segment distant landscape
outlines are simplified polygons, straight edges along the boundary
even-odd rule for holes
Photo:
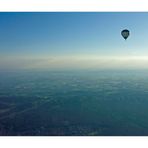
[[[102,136],[117,135],[121,136],[128,135],[136,136],[139,135],[148,135],[148,106],[147,108],[148,100],[148,71],[117,71],[82,71],[29,71],[1,72],[0,83],[0,135],[8,136],[11,135],[23,135],[21,136],[29,135],[38,136],[42,135],[55,136],[94,136],[98,135]]]

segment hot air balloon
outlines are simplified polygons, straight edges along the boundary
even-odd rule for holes
[[[121,33],[122,37],[126,40],[130,34],[129,30],[125,29],[121,31]]]

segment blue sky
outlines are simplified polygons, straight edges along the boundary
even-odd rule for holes
[[[126,66],[125,67],[131,64],[132,65],[137,62],[137,64],[139,60],[143,63],[141,64],[147,66],[148,46],[148,28],[147,30],[148,22],[148,13],[132,12],[94,12],[83,12],[77,13],[64,12],[35,13],[2,13],[1,11],[0,16],[1,23],[0,24],[0,51],[2,67],[12,66],[17,67],[39,68],[44,67],[48,68],[61,67],[87,67],[88,63],[92,63],[89,67],[104,67],[109,64],[112,66],[115,65],[119,68],[122,64]],[[121,31],[126,28],[129,29],[131,33],[130,37],[125,42],[121,35]],[[132,64],[133,59],[136,60]],[[114,64],[111,64],[113,60]],[[137,65],[135,64],[135,68]]]

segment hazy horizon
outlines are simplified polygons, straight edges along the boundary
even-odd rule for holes
[[[146,56],[99,56],[101,57],[86,55],[88,56],[66,56],[68,57],[62,56],[54,56],[46,57],[48,56],[40,57],[15,57],[2,57],[0,60],[0,70],[22,69],[30,70],[31,69],[46,69],[44,70],[53,69],[89,69],[87,70],[96,69],[118,69],[116,70],[125,69],[148,69],[148,57]]]

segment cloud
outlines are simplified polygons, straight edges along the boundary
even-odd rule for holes
[[[77,55],[73,56],[53,56],[31,57],[26,56],[18,57],[20,56],[14,57],[1,57],[0,60],[0,69],[66,69],[64,68],[69,69],[131,69],[144,68],[148,68],[148,57],[144,56],[98,56],[92,55],[94,56],[88,55]]]

